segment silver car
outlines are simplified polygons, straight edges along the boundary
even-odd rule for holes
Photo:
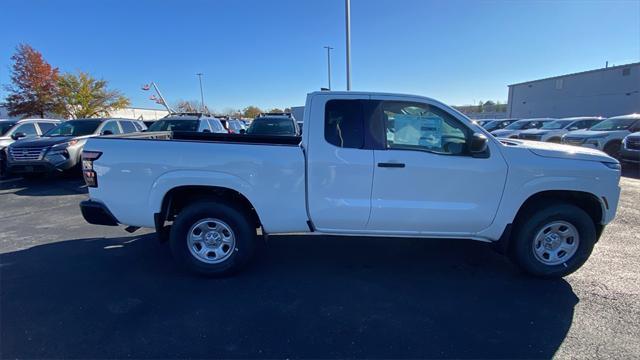
[[[85,119],[69,120],[50,130],[39,138],[15,142],[9,146],[8,151],[7,171],[11,173],[32,176],[45,173],[60,172],[75,169],[80,169],[82,149],[87,139],[94,136],[123,134],[143,131],[147,128],[140,120],[99,118],[97,119]]]

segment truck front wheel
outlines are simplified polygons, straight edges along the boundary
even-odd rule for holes
[[[510,253],[512,260],[526,272],[532,275],[549,278],[562,277],[572,273],[581,267],[589,257],[596,241],[596,230],[592,218],[582,209],[571,204],[557,204],[529,211],[517,225],[512,239]]]
[[[173,255],[179,263],[188,269],[199,274],[214,276],[222,276],[234,273],[241,269],[250,259],[254,252],[256,240],[255,230],[252,226],[248,216],[240,210],[226,204],[210,201],[195,203],[184,208],[177,216],[171,228],[170,237],[170,246]]]

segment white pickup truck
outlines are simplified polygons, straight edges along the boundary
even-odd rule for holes
[[[419,96],[363,92],[315,92],[308,95],[304,115],[305,129],[301,137],[203,134],[199,133],[149,133],[128,137],[94,137],[87,142],[83,156],[83,170],[91,198],[80,205],[87,222],[104,225],[126,224],[130,232],[139,227],[155,228],[161,239],[169,239],[174,258],[191,270],[210,275],[223,275],[237,271],[251,258],[263,234],[321,234],[361,236],[405,237],[469,239],[495,244],[527,273],[544,277],[560,277],[575,271],[587,260],[605,225],[614,219],[619,197],[620,162],[597,150],[554,144],[494,138],[459,112],[435,100]]]

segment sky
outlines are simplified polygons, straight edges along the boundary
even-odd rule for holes
[[[19,43],[26,43],[41,51],[47,61],[64,72],[84,71],[108,81],[111,87],[122,91],[136,107],[159,108],[140,87],[151,80],[157,83],[170,104],[183,100],[200,100],[197,72],[203,73],[204,98],[210,109],[221,111],[255,105],[265,109],[303,105],[307,93],[327,86],[327,62],[325,46],[332,46],[332,89],[345,90],[345,0],[191,0],[169,1],[128,0],[76,1],[21,0],[3,2],[0,17],[0,85],[10,82],[11,56]],[[507,1],[351,0],[351,68],[352,90],[410,93],[432,97],[452,105],[464,105],[490,100],[506,102],[509,84],[603,67],[606,63],[618,65],[640,61],[640,0],[620,1]],[[0,99],[8,93],[2,88]]]

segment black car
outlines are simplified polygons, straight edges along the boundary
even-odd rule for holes
[[[276,114],[264,114],[254,119],[248,129],[246,130],[246,134],[253,135],[289,136],[299,136],[300,132],[296,120],[288,113]]]

